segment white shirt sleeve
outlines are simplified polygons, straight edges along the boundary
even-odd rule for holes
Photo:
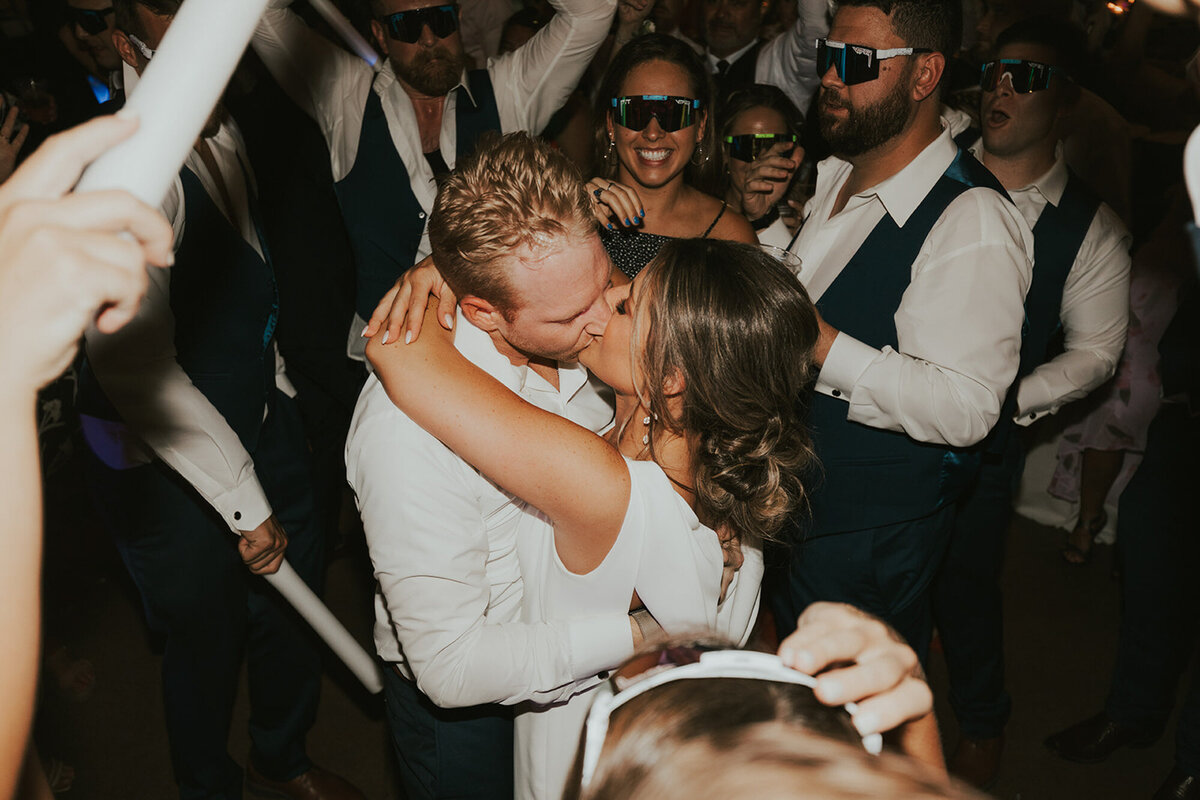
[[[932,229],[912,267],[912,278],[895,315],[898,350],[886,347],[880,350],[839,332],[818,376],[817,390],[849,400],[848,419],[877,428],[900,431],[918,441],[962,447],[981,441],[999,418],[1001,405],[1018,369],[1025,296],[1031,277],[1032,234],[1013,205],[994,191],[980,188],[966,191],[953,202]]]
[[[1046,363],[1040,365],[1022,380],[1018,390],[1017,423],[1027,425],[1046,414],[1056,413],[1063,405],[1080,398],[1113,376],[1123,350],[1128,324],[1131,237],[1114,211],[1106,205],[1101,205],[1091,223],[1065,283],[1060,314],[1065,334],[1065,351]]]
[[[363,60],[328,41],[314,31],[298,16],[287,8],[292,0],[271,0],[252,38],[252,46],[278,84],[299,107],[316,120],[327,142],[333,164],[334,180],[340,180],[350,171],[356,154],[365,103],[375,72]]]
[[[562,107],[607,35],[616,6],[616,0],[551,0],[557,14],[521,48],[488,61],[488,67],[495,91],[502,130],[507,132],[521,130],[537,133],[544,129],[555,112]]]
[[[98,382],[125,422],[164,462],[183,477],[218,512],[232,530],[253,530],[271,515],[271,507],[256,476],[253,461],[228,423],[191,381],[175,359],[174,320],[169,301],[170,269],[150,268],[150,285],[134,319],[113,334],[102,334],[93,326],[87,333],[87,355]],[[164,212],[177,233],[176,246],[181,241],[184,213],[181,183],[176,179],[164,204]]]
[[[755,82],[778,86],[796,106],[800,114],[806,114],[820,80],[816,73],[816,38],[827,36],[829,28],[828,0],[796,0],[798,14],[795,24],[762,46],[759,52],[756,67]]]
[[[632,653],[632,636],[627,612],[619,611],[566,622],[496,622],[488,618],[491,589],[487,572],[489,557],[488,533],[478,497],[472,491],[483,479],[449,450],[392,406],[385,393],[373,410],[363,408],[369,392],[383,393],[380,383],[370,378],[346,446],[348,478],[356,493],[376,576],[391,626],[388,635],[398,641],[419,689],[440,707],[463,707],[487,702],[514,703],[529,700],[545,703],[565,700],[580,689],[579,681],[595,682],[595,675]],[[377,645],[384,651],[383,632],[377,631]],[[523,513],[510,507],[505,513]]]

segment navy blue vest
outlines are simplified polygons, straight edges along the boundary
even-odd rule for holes
[[[410,177],[393,143],[379,95],[372,89],[368,94],[355,162],[349,173],[334,185],[355,257],[357,282],[356,293],[356,311],[364,319],[368,319],[379,301],[400,275],[414,264],[428,216],[412,192]],[[469,93],[461,86],[456,92],[456,155],[459,160],[474,151],[478,139],[484,131],[500,131],[499,114],[489,74],[485,69],[468,72]]]
[[[847,420],[846,401],[814,393],[810,413],[815,449],[824,471],[812,496],[812,536],[871,528],[920,518],[955,500],[972,477],[979,461],[977,453],[918,442],[903,433],[878,429]],[[1007,197],[997,179],[961,147],[956,158],[902,227],[886,214],[817,303],[821,316],[835,328],[873,347],[899,349],[894,317],[911,279],[911,266],[935,223],[956,198],[972,187],[987,187]]]
[[[224,417],[249,452],[254,453],[266,409],[274,398],[275,370],[273,342],[278,313],[276,286],[269,253],[258,226],[257,200],[250,189],[251,214],[266,258],[259,256],[213,202],[196,175],[185,167],[181,173],[186,221],[185,233],[171,270],[169,300],[174,319],[176,359],[196,387]],[[81,379],[80,404],[83,413],[106,419],[120,419],[99,388],[89,368]]]

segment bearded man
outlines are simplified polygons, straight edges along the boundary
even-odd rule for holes
[[[1030,282],[1033,245],[1030,229],[995,178],[952,140],[947,122],[939,117],[941,83],[947,55],[957,52],[962,13],[957,0],[844,0],[834,18],[828,39],[818,40],[820,126],[835,155],[819,164],[817,186],[792,251],[802,259],[800,277],[820,310],[819,373],[810,411],[815,444],[824,473],[812,478],[811,514],[798,521],[804,540],[792,550],[786,572],[771,586],[776,620],[783,627],[814,600],[842,600],[887,619],[924,659],[932,629],[928,586],[947,547],[955,501],[974,475],[979,458],[970,448],[985,438],[998,420],[1019,363],[1025,295]]]
[[[288,6],[292,0],[272,0],[252,41],[257,53],[287,94],[319,123],[328,143],[336,192],[355,255],[357,284],[356,309],[359,319],[351,326],[350,355],[360,358],[366,344],[358,334],[381,298],[405,270],[431,253],[425,227],[437,193],[437,180],[449,173],[458,160],[471,153],[480,134],[487,130],[540,132],[568,98],[608,31],[617,0],[553,0],[557,13],[529,42],[514,51],[489,60],[484,69],[470,70],[461,43],[458,3],[427,0],[371,0],[371,32],[386,61],[378,71],[311,30]]]

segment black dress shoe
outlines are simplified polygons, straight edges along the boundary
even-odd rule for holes
[[[1094,763],[1102,761],[1122,746],[1145,747],[1152,745],[1161,735],[1161,730],[1151,731],[1111,720],[1104,712],[1048,737],[1044,744],[1056,754],[1065,759],[1082,763]]]
[[[1200,776],[1189,775],[1176,766],[1172,769],[1164,783],[1153,796],[1152,800],[1200,800]]]

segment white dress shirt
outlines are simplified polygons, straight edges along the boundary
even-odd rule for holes
[[[577,690],[577,682],[613,665],[632,652],[632,637],[626,608],[571,620],[521,622],[522,577],[517,555],[518,528],[535,510],[493,484],[401,412],[372,375],[357,404],[346,444],[347,479],[355,491],[377,580],[375,640],[381,658],[396,663],[434,703],[447,708],[491,702],[515,703],[530,699],[544,703],[564,700]],[[559,390],[526,366],[515,366],[497,351],[488,335],[470,325],[459,311],[454,342],[463,355],[527,401],[597,432],[612,424],[613,409],[595,389],[581,365],[559,365]]]
[[[818,377],[816,391],[848,401],[847,419],[873,427],[904,432],[917,441],[960,447],[981,441],[999,418],[1001,405],[1018,368],[1025,295],[1030,284],[1033,243],[1031,230],[1014,205],[989,188],[970,188],[953,201],[934,225],[911,267],[911,280],[894,318],[899,348],[876,349],[842,332],[837,335]],[[831,215],[837,197],[853,166],[833,156],[819,164],[816,192],[806,207],[806,220],[791,250],[803,260],[799,276],[814,301],[822,296],[885,214],[902,227],[952,162],[958,151],[944,119],[942,133],[901,171],[873,187],[850,197],[841,212]]]
[[[1018,386],[1017,424],[1027,425],[1047,414],[1054,414],[1065,404],[1080,398],[1113,376],[1124,347],[1128,323],[1130,258],[1131,236],[1113,209],[1102,202],[1093,218],[1064,284],[1060,314],[1065,336],[1065,351],[1037,367]],[[1048,204],[1058,207],[1068,182],[1068,170],[1060,144],[1055,163],[1050,170],[1029,185],[1008,193],[1032,229]],[[970,148],[978,158],[982,155],[983,145],[981,140]]]
[[[271,515],[271,507],[256,475],[252,458],[227,422],[188,377],[175,358],[173,316],[169,302],[171,270],[151,268],[148,290],[133,320],[113,334],[102,334],[93,327],[87,332],[87,355],[100,385],[126,424],[87,418],[84,433],[99,455],[120,453],[120,457],[106,459],[113,468],[125,468],[150,462],[155,455],[181,475],[222,517],[232,530],[253,530]],[[189,153],[184,165],[198,176],[208,196],[261,257],[263,251],[250,212],[248,180],[253,181],[241,136],[232,120],[225,121],[216,135],[206,140],[235,208],[227,209],[211,173],[195,149]],[[174,228],[177,249],[187,232],[182,180],[176,175],[161,209]],[[283,371],[282,361],[276,349],[276,383],[287,395],[295,394]]]
[[[827,35],[829,28],[829,6],[827,0],[797,0],[797,21],[789,28],[763,44],[757,55],[755,74],[755,83],[774,85],[784,92],[801,114],[806,114],[820,80],[816,72],[816,39]],[[744,48],[723,59],[707,52],[706,61],[712,74],[717,72],[717,61],[724,60],[731,65],[757,42],[752,42]]]

